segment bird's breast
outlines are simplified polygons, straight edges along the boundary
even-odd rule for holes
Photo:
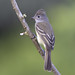
[[[40,35],[36,32],[37,36],[38,43],[44,45],[44,43]]]

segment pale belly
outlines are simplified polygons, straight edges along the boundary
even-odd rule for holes
[[[37,39],[39,44],[42,44],[45,48],[45,45],[42,39],[38,34],[39,33],[35,33],[37,34]]]

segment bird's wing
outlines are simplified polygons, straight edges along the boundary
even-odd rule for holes
[[[37,25],[36,28],[38,34],[44,38],[45,39],[42,41],[46,41],[46,45],[47,43],[51,48],[52,50],[54,48],[55,38],[53,34],[50,35],[45,31],[41,28],[39,27],[41,26]]]

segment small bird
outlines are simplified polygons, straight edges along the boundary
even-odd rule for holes
[[[50,73],[52,69],[51,60],[51,50],[55,49],[54,48],[55,38],[53,30],[51,24],[50,24],[45,11],[43,10],[45,9],[41,9],[37,11],[33,18],[35,21],[35,29],[37,37],[38,43],[43,45],[45,49],[45,57],[44,66],[45,70],[49,71]]]

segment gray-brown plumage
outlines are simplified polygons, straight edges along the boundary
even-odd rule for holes
[[[50,24],[45,12],[43,9],[39,9],[41,10],[38,10],[33,18],[34,18],[36,22],[35,25],[35,30],[37,35],[37,39],[40,44],[44,45],[45,49],[45,66],[44,64],[45,70],[51,71],[52,67],[51,66],[51,50],[53,50],[55,41],[55,39],[52,27],[51,28],[51,24]]]

